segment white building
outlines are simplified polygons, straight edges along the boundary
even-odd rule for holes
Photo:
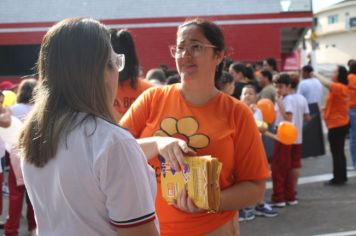
[[[314,15],[315,19],[314,23],[315,25],[315,33],[314,37],[317,46],[315,51],[316,57],[316,62],[319,64],[341,64],[346,65],[348,60],[352,58],[356,60],[356,0],[346,0],[321,10]],[[311,50],[309,45],[309,50]]]

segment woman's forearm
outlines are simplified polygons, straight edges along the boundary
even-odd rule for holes
[[[157,142],[157,138],[155,137],[149,137],[147,138],[141,138],[136,140],[140,146],[145,155],[147,159],[148,160],[149,160],[154,157],[158,155],[159,153],[158,154]]]
[[[256,180],[254,181],[244,181],[236,184],[226,189],[221,192],[221,202],[219,211],[227,211],[238,210],[251,205],[255,204],[260,201],[263,197],[265,192],[265,180]]]
[[[331,85],[332,85],[332,81],[325,78],[325,77],[318,73],[313,74],[315,75],[315,76],[323,85],[329,89],[330,89]]]

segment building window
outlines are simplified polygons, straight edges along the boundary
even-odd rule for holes
[[[328,16],[328,24],[333,24],[337,23],[339,19],[338,20],[338,15],[332,15]]]

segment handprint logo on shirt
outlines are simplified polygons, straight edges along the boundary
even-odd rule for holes
[[[208,136],[204,134],[197,133],[199,128],[199,123],[192,117],[185,117],[178,120],[174,118],[169,117],[162,120],[160,125],[160,129],[155,132],[152,136],[160,136],[164,137],[167,136],[176,138],[184,140],[188,145],[190,147],[194,149],[199,149],[209,146],[210,140]]]

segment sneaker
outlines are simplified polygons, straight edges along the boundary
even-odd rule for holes
[[[280,208],[284,208],[286,206],[286,202],[282,201],[283,202],[275,202],[271,201],[270,203],[269,201],[269,205],[272,207]]]
[[[242,208],[239,212],[239,222],[248,221],[255,219],[255,216],[253,212],[251,211],[246,211],[243,209]]]
[[[269,204],[265,203],[261,204],[260,204],[255,207],[255,215],[260,216],[270,217],[274,217],[278,215],[277,211],[272,208]]]
[[[292,201],[287,201],[287,205],[290,206],[298,205],[299,204],[298,200],[294,200]]]
[[[253,214],[254,208],[255,207],[247,207],[242,209],[246,212],[250,212],[248,213],[252,212]]]

